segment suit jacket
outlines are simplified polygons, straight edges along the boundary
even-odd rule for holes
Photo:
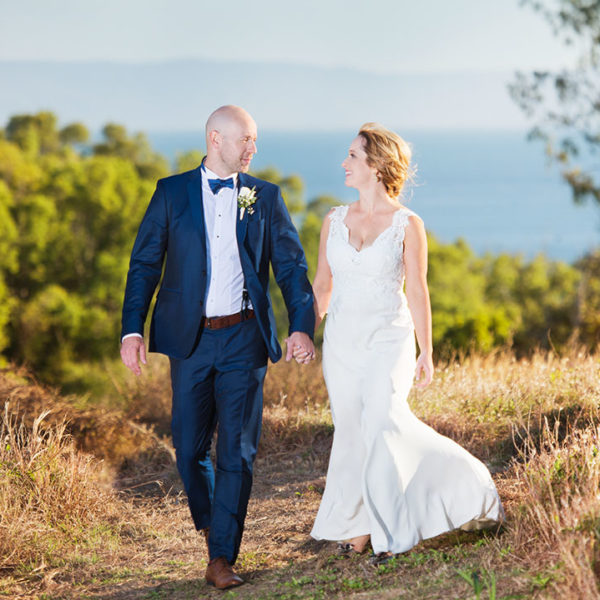
[[[159,180],[138,232],[132,251],[123,305],[121,337],[130,333],[142,333],[150,303],[164,267],[164,272],[151,321],[149,351],[163,353],[177,359],[189,357],[200,333],[207,286],[207,245],[202,200],[201,172],[199,168]],[[246,210],[241,220],[239,206],[236,221],[236,237],[246,285],[270,359],[275,362],[283,355],[277,339],[275,321],[268,289],[270,263],[285,301],[289,318],[289,332],[302,331],[313,337],[315,323],[312,290],[307,277],[307,265],[297,232],[291,221],[278,186],[239,172],[239,186],[256,187],[256,200],[253,215]]]

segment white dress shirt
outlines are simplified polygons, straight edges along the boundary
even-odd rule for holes
[[[234,189],[222,187],[216,195],[211,189],[207,179],[220,179],[218,175],[203,166],[201,172],[203,207],[205,223],[208,265],[208,280],[204,314],[208,317],[223,316],[238,313],[242,308],[242,299],[244,280],[238,249],[236,233],[237,205],[237,172],[221,179],[233,178]],[[131,336],[143,337],[140,333],[132,333],[123,336],[122,341]],[[248,307],[253,307],[249,302]]]
[[[242,308],[242,295],[244,287],[244,280],[237,243],[236,228],[238,215],[237,196],[237,172],[221,179],[233,178],[234,188],[221,188],[217,194],[213,194],[207,180],[220,177],[204,166],[202,170],[202,192],[206,234],[209,277],[205,305],[205,317],[223,316],[238,313]]]

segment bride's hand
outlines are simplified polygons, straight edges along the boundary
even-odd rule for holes
[[[420,388],[423,388],[430,384],[433,378],[434,369],[432,356],[428,354],[420,354],[417,360],[415,372],[416,385]]]
[[[307,364],[314,359],[314,353],[303,349],[301,346],[296,345],[293,349],[293,357],[298,364]]]

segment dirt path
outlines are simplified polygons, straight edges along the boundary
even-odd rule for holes
[[[473,534],[449,534],[421,544],[384,567],[375,568],[369,565],[366,556],[348,558],[336,556],[334,544],[314,541],[309,535],[321,495],[326,465],[322,457],[314,455],[263,458],[257,461],[255,484],[246,523],[246,530],[237,567],[247,584],[233,591],[222,592],[205,585],[206,552],[202,538],[193,530],[185,501],[174,468],[166,471],[158,484],[138,487],[125,493],[138,508],[141,517],[152,523],[153,533],[141,544],[133,538],[131,543],[99,551],[87,575],[85,568],[76,572],[44,574],[50,577],[43,600],[81,598],[115,600],[181,600],[225,598],[283,600],[333,598],[404,598],[411,599],[474,598],[474,584],[469,585],[457,571],[469,576],[478,571],[483,591],[491,589],[493,576],[497,590],[496,598],[535,598],[535,588],[526,574],[522,573],[510,558],[509,549],[502,553],[502,537]]]

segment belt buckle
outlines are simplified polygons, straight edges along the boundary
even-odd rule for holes
[[[205,326],[209,329],[211,329],[211,318],[209,317],[207,317],[205,322]]]

